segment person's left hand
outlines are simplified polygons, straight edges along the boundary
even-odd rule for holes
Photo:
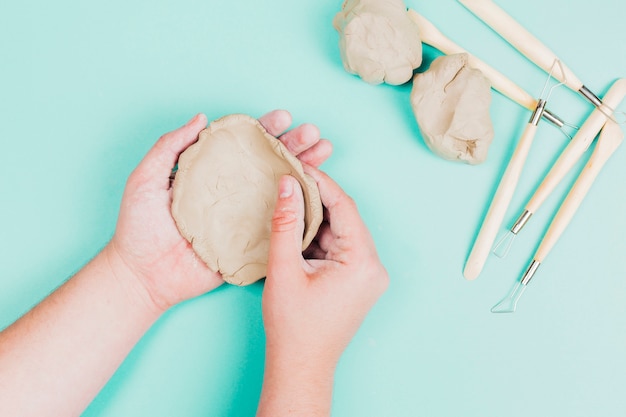
[[[181,236],[171,215],[172,190],[170,176],[180,154],[189,146],[197,140],[199,132],[207,126],[207,117],[199,113],[185,125],[161,137],[129,177],[123,196],[115,234],[105,250],[112,268],[120,279],[136,279],[158,309],[164,310],[181,301],[203,294],[221,285],[223,281],[219,273],[210,270],[202,260],[197,257],[188,241]],[[322,139],[316,125],[304,124],[284,133],[292,123],[291,115],[285,110],[275,110],[258,119],[269,133],[279,138],[293,154],[304,163],[315,166],[321,165],[330,155],[332,147],[329,141]]]

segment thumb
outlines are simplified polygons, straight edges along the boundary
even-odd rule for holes
[[[170,185],[169,177],[172,169],[176,163],[180,154],[189,146],[198,139],[198,134],[207,126],[207,119],[205,115],[200,113],[190,120],[183,126],[173,131],[163,135],[148,152],[142,161],[135,170],[133,175],[142,178],[152,180],[154,186],[159,188],[168,189]]]
[[[268,268],[268,278],[277,273],[282,274],[292,274],[301,270],[302,254],[302,242],[304,227],[304,201],[300,185],[294,177],[285,174],[279,181],[278,198],[272,218]]]

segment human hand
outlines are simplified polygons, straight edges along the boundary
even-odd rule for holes
[[[354,201],[328,176],[315,168],[305,167],[305,171],[315,179],[318,185],[322,202],[325,207],[325,221],[321,226],[316,239],[305,252],[304,258],[301,252],[304,208],[302,194],[298,182],[288,175],[280,179],[279,196],[272,222],[268,270],[263,297],[263,312],[267,342],[267,361],[270,366],[276,365],[282,368],[306,372],[302,367],[334,369],[340,356],[356,332],[367,313],[388,286],[388,275],[378,257],[373,240],[359,215]]]
[[[207,117],[199,113],[184,126],[161,137],[129,177],[122,200],[116,231],[111,241],[104,251],[114,272],[123,279],[135,280],[147,293],[157,309],[164,310],[179,302],[206,293],[224,282],[219,274],[211,270],[197,257],[190,244],[180,234],[171,215],[172,190],[170,176],[180,154],[197,139],[200,131],[207,126]],[[291,124],[291,115],[283,110],[275,110],[258,119],[270,134],[278,137],[294,155],[307,164],[318,166],[330,155],[332,148],[329,141],[320,138],[319,130],[313,125],[305,124],[284,133]]]

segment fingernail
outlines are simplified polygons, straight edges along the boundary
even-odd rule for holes
[[[280,180],[279,185],[279,197],[282,199],[290,198],[293,193],[293,180],[287,176],[283,176]]]
[[[186,127],[187,126],[194,123],[200,116],[200,114],[196,114],[195,116],[186,123]]]

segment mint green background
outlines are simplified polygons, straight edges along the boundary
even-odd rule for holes
[[[492,315],[489,310],[521,275],[577,172],[572,172],[533,218],[504,262],[492,257],[476,282],[466,282],[460,274],[489,200],[530,113],[495,92],[491,111],[496,135],[486,164],[470,167],[438,159],[424,146],[409,105],[410,87],[370,86],[343,70],[331,21],[342,0],[136,1],[85,2],[66,0],[5,2],[0,5],[0,132],[3,180],[0,185],[0,329],[8,325],[86,263],[111,238],[126,177],[160,135],[179,126],[199,111],[213,119],[236,111],[258,116],[277,107],[291,110],[296,123],[315,122],[335,146],[334,155],[323,167],[356,199],[393,281],[343,356],[337,373],[333,408],[335,416],[626,416],[626,170],[624,146],[610,160],[568,229],[540,269],[514,315]],[[85,416],[248,416],[254,413],[262,385],[264,338],[260,307],[263,284],[243,288],[226,287],[173,308],[150,331],[87,410]],[[615,78],[626,75],[625,3],[617,0],[576,1],[500,0],[500,4],[562,57],[590,88],[602,95]],[[406,2],[426,16],[446,34],[538,96],[546,76],[453,0]],[[506,221],[510,225],[567,142],[552,126],[542,123]],[[592,109],[573,93],[560,88],[548,107],[578,125]],[[424,49],[427,63],[439,54],[431,48]]]

